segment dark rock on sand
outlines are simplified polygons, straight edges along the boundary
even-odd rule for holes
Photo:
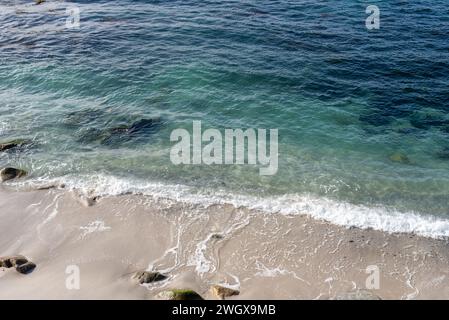
[[[20,255],[14,255],[16,256],[0,257],[0,267],[7,268],[15,268],[17,272],[24,274],[27,274],[32,272],[36,267],[36,265],[25,257]]]
[[[173,289],[171,290],[167,290],[159,293],[156,297],[161,300],[204,300],[199,294],[192,290],[188,289]]]
[[[237,290],[236,290],[218,285],[213,285],[211,288],[211,290],[213,294],[215,297],[223,300],[224,299],[227,297],[236,296],[234,295],[238,295],[241,293]]]
[[[0,257],[0,267],[7,268],[15,267],[19,266],[28,262],[28,259],[23,256],[19,255],[16,255],[14,256]]]
[[[382,300],[381,298],[370,291],[366,290],[355,290],[355,291],[339,294],[333,299],[335,300]]]
[[[2,182],[25,176],[27,173],[26,171],[19,169],[13,168],[7,167],[9,168],[5,168],[0,171],[0,181]]]
[[[9,141],[0,143],[0,152],[1,152],[12,149],[27,145],[28,144],[30,144],[30,141],[23,139],[17,139],[15,140]]]
[[[32,262],[29,261],[25,263],[20,265],[16,266],[16,271],[20,272],[18,273],[26,274],[31,273],[36,267],[36,265]]]
[[[63,189],[65,188],[65,184],[50,184],[48,185],[44,185],[37,188],[37,190],[44,190],[59,189]]]
[[[0,268],[11,268],[12,266],[12,264],[10,260],[8,259],[10,258],[0,258]]]
[[[139,271],[134,274],[132,278],[136,280],[141,284],[145,284],[164,280],[168,277],[158,272]]]
[[[216,233],[217,234],[213,234],[211,237],[211,239],[216,240],[220,240],[224,239],[224,236],[221,234]]]
[[[12,265],[12,266],[17,267],[26,264],[28,261],[28,259],[23,256],[15,256],[11,258],[10,257],[10,261]]]

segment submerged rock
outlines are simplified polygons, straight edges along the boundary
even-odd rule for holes
[[[405,154],[398,152],[391,155],[390,155],[389,159],[394,162],[397,162],[406,164],[410,164],[410,160],[409,159]]]
[[[436,157],[442,160],[449,160],[449,148],[446,148],[436,153]]]
[[[130,126],[129,131],[131,133],[135,133],[144,132],[151,133],[157,130],[161,123],[160,119],[142,119],[140,120],[135,122]]]
[[[76,128],[85,126],[89,125],[100,124],[102,123],[97,121],[105,116],[105,112],[103,109],[95,108],[88,108],[80,110],[74,111],[67,114],[62,121],[65,126]]]
[[[204,300],[199,294],[192,290],[188,289],[173,289],[171,290],[167,290],[159,293],[156,297],[157,298],[161,300]]]
[[[108,130],[108,134],[124,134],[129,132],[130,129],[131,128],[125,125],[123,125],[121,126],[115,127]]]
[[[167,276],[164,275],[158,272],[139,271],[134,274],[132,278],[136,280],[141,284],[145,284],[160,281],[167,279]]]
[[[339,294],[333,299],[335,300],[382,300],[380,297],[371,292],[367,290],[357,290],[355,291]]]
[[[156,133],[159,130],[161,123],[160,119],[142,119],[135,122],[130,125],[131,126],[124,125],[108,129],[101,133],[100,140],[102,144],[107,145],[113,145],[121,143],[126,142],[134,138],[143,137]]]
[[[160,119],[157,118],[153,119],[141,119],[132,123],[129,125],[120,125],[115,127],[103,129],[92,128],[94,127],[80,129],[78,133],[78,141],[82,143],[99,143],[108,146],[113,147],[137,138],[144,137],[155,133],[159,130],[162,123]]]
[[[0,152],[1,152],[19,147],[26,145],[30,143],[30,141],[23,139],[17,139],[11,141],[0,143]]]
[[[211,288],[211,290],[214,296],[218,298],[223,300],[224,299],[227,297],[236,296],[234,295],[238,295],[241,293],[237,290],[231,289],[232,288],[225,287],[218,285],[213,285]]]
[[[414,118],[410,120],[411,125],[418,129],[427,130],[434,128],[443,129],[443,130],[449,126],[449,120],[442,119],[438,116],[434,115],[427,115],[421,116],[419,115],[414,117]]]
[[[2,182],[18,178],[22,177],[27,175],[27,172],[23,170],[14,168],[7,167],[9,168],[5,168],[0,171],[0,181]]]
[[[360,116],[359,115],[359,120],[373,126],[379,127],[381,126],[385,126],[390,124],[392,120],[391,117],[381,114],[383,113],[375,112],[371,112],[373,113],[364,114]]]
[[[101,143],[102,141],[108,137],[108,134],[103,131],[99,129],[93,128],[82,128],[84,129],[80,129],[77,133],[77,137],[78,135],[77,141],[84,144],[85,143],[92,143],[97,142]]]

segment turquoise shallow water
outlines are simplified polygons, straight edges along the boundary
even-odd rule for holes
[[[0,153],[0,166],[23,167],[31,173],[27,182],[40,183],[50,180],[63,180],[70,185],[114,194],[131,191],[164,194],[164,189],[173,196],[192,193],[194,198],[239,199],[245,205],[265,199],[263,207],[276,211],[314,211],[319,216],[344,224],[353,222],[396,231],[419,231],[420,224],[438,221],[438,227],[426,231],[447,235],[449,183],[449,8],[445,1],[386,2],[382,1],[209,1],[97,1],[55,2],[33,7],[22,1],[0,1],[0,141],[18,138],[30,138],[35,142],[24,150]],[[201,120],[204,128],[275,128],[279,130],[279,172],[274,176],[261,177],[256,166],[174,166],[169,159],[171,131],[176,128],[191,128],[193,120]],[[106,143],[98,139],[100,130],[126,125],[148,118],[160,119],[155,129],[133,137],[115,138]],[[377,4],[382,12],[380,30],[368,31],[365,26],[365,7],[370,4]],[[75,5],[80,9],[80,30],[65,29],[66,7]],[[408,161],[391,161],[393,154],[402,154]],[[426,218],[418,221],[413,213]]]

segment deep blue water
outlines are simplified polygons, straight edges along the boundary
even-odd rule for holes
[[[116,193],[128,191],[155,192],[155,183],[163,194],[164,185],[188,187],[206,195],[263,196],[277,201],[271,208],[280,207],[285,198],[302,203],[301,208],[320,211],[333,209],[315,204],[322,200],[346,205],[338,215],[354,209],[358,214],[372,214],[359,208],[381,208],[386,215],[396,212],[449,219],[449,4],[443,0],[391,1],[289,1],[285,0],[233,1],[87,1],[53,2],[33,7],[24,1],[0,1],[0,141],[21,138],[33,139],[33,144],[24,150],[0,153],[0,166],[23,167],[31,173],[27,182],[63,180],[70,185]],[[191,128],[192,120],[202,120],[204,128],[279,128],[279,171],[275,176],[262,177],[255,166],[175,166],[169,161],[170,133],[175,128]],[[102,131],[148,118],[160,120],[153,131],[123,139],[101,140]],[[381,11],[380,30],[367,30],[365,8],[374,3]],[[67,6],[77,6],[80,10],[80,29],[76,30],[65,28]],[[401,227],[397,230],[413,230],[417,226]]]

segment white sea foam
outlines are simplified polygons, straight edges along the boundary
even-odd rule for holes
[[[127,193],[148,195],[158,199],[165,198],[175,201],[198,205],[208,206],[216,204],[228,204],[238,207],[244,207],[269,213],[277,213],[289,215],[305,214],[317,219],[325,220],[334,224],[349,227],[369,228],[394,233],[412,233],[423,236],[435,238],[449,237],[449,219],[429,215],[427,216],[412,212],[400,212],[380,207],[370,207],[352,204],[310,195],[287,194],[282,196],[262,197],[238,194],[232,194],[224,190],[217,190],[212,193],[210,189],[203,191],[197,188],[187,186],[126,179],[113,176],[99,175],[89,176],[67,176],[52,180],[29,180],[21,185],[29,188],[44,185],[63,183],[69,188],[78,190],[82,192],[104,196],[122,195]]]
[[[81,226],[80,228],[83,232],[81,236],[83,239],[86,235],[97,232],[102,232],[111,230],[111,227],[106,226],[104,221],[97,220],[90,223],[86,226]]]
[[[202,275],[202,274],[215,271],[215,267],[212,261],[208,260],[205,255],[205,252],[207,248],[207,242],[212,238],[212,234],[210,234],[204,240],[199,242],[196,247],[196,249],[194,255],[190,257],[188,264],[190,266],[195,266],[195,269],[198,274]]]
[[[8,122],[4,121],[0,121],[0,135],[2,135],[6,133],[9,128]]]

